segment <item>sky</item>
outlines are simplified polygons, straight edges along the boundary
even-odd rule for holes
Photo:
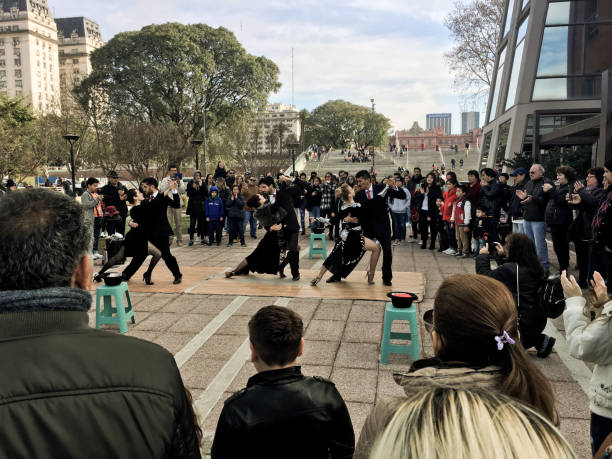
[[[452,7],[453,0],[219,0],[106,0],[102,1],[64,0],[47,0],[55,17],[86,16],[100,25],[105,42],[119,32],[137,30],[148,24],[169,22],[202,23],[215,27],[223,26],[234,32],[246,51],[254,55],[262,55],[274,61],[280,69],[279,81],[283,84],[279,92],[270,95],[269,102],[292,103],[292,79],[291,50],[294,49],[294,102],[297,108],[311,110],[329,100],[342,99],[352,103],[371,107],[370,99],[375,99],[375,110],[390,118],[393,129],[409,129],[416,120],[424,128],[426,113],[452,113],[452,131],[459,134],[461,127],[461,112],[482,109],[471,104],[453,90],[452,78],[442,56],[453,46],[443,20]]]

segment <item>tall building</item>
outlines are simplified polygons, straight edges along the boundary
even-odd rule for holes
[[[58,62],[57,29],[46,0],[0,0],[0,92],[11,98],[22,98],[32,106],[34,110],[40,113],[59,112],[60,92]]]
[[[462,126],[461,133],[466,134],[470,131],[476,128],[480,127],[479,117],[480,113],[472,111],[473,112],[462,112]]]
[[[252,139],[257,145],[258,152],[263,154],[270,153],[272,148],[277,152],[279,144],[271,145],[268,138],[269,134],[273,132],[281,124],[285,124],[286,128],[283,138],[285,139],[292,134],[299,140],[301,133],[301,125],[299,117],[299,112],[293,105],[289,106],[279,103],[275,103],[266,106],[265,109],[260,109],[257,114],[252,133],[256,137]]]
[[[441,126],[445,134],[451,134],[451,121],[452,115],[449,113],[438,113],[434,114],[426,114],[426,130],[434,130],[436,127]]]
[[[89,74],[92,70],[89,56],[92,51],[100,47],[104,44],[98,24],[88,18],[82,17],[72,17],[70,18],[57,18],[55,21],[57,25],[59,58],[59,78],[62,95],[62,103],[66,103],[69,98],[68,96],[73,87]]]
[[[539,156],[559,147],[584,149],[585,153],[596,157],[596,162],[600,164],[612,156],[612,69],[612,53],[609,45],[612,41],[612,1],[592,0],[553,1],[549,0],[506,0],[498,45],[493,79],[494,83],[489,96],[481,155],[481,164],[493,166],[521,152],[530,152],[536,161]]]

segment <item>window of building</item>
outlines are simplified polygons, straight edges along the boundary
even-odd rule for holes
[[[0,80],[0,88],[4,89],[5,87],[6,89],[6,81]]]
[[[487,166],[490,144],[491,146],[492,132],[491,130],[484,135],[482,149],[481,165],[481,169],[486,167]]]
[[[509,31],[513,13],[514,5],[515,0],[509,0],[508,3],[508,7],[505,24],[502,35],[503,36],[507,35]]]
[[[498,66],[493,95],[491,103],[491,107],[489,117],[489,119],[495,119],[496,115],[498,101],[501,83],[503,74],[503,70],[506,53],[506,48],[504,47],[500,54],[499,59]]]
[[[508,120],[499,126],[498,139],[495,160],[495,164],[496,166],[502,163],[505,158],[505,155],[510,128],[511,120]]]
[[[21,60],[19,59],[14,59],[14,65],[17,66],[21,66]]]
[[[77,59],[73,59],[72,62],[74,64],[78,64],[79,62],[79,60]]]
[[[5,78],[6,76],[6,70],[0,70],[0,78]]]
[[[5,60],[0,60],[0,67],[5,67]]]
[[[526,32],[528,24],[528,16],[520,26],[518,30],[515,51],[514,57],[512,65],[506,104],[505,105],[505,110],[507,110],[516,103],[517,90],[518,86],[518,81],[522,59]]]
[[[0,46],[4,46],[4,39],[0,39]]]
[[[22,88],[23,86],[22,80],[15,80],[15,86],[18,88]]]
[[[20,44],[20,39],[18,38],[13,38],[13,46],[19,46]]]
[[[2,48],[0,48],[0,56],[4,56],[5,54],[5,50]]]
[[[14,71],[15,78],[22,78],[22,71],[19,69],[18,69]]]
[[[13,55],[16,57],[20,57],[21,55],[20,49],[14,49],[13,51]]]

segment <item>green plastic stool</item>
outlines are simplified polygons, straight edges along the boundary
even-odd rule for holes
[[[130,297],[127,283],[123,282],[116,286],[109,286],[103,285],[97,288],[96,295],[96,329],[99,329],[101,324],[118,324],[120,333],[128,333],[128,319],[131,319],[133,324],[135,324],[135,319]],[[104,301],[103,310],[100,312],[100,300],[102,297]],[[115,298],[115,307],[112,306],[112,298]],[[127,300],[127,308],[124,302],[124,294]]]
[[[391,302],[387,302],[385,310],[383,335],[381,345],[381,364],[388,364],[388,354],[411,354],[414,362],[420,358],[420,350],[418,330],[417,308],[414,304],[407,308],[395,308]],[[410,333],[406,333],[392,332],[392,323],[397,320],[406,320],[410,322]],[[391,344],[392,339],[410,340],[410,344],[405,345]]]
[[[319,234],[315,233],[311,233],[310,236],[309,255],[309,259],[312,259],[313,254],[318,254],[322,255],[322,256],[325,261],[327,255],[326,250],[326,241],[325,232]],[[314,247],[314,241],[318,239],[321,241],[321,248]]]

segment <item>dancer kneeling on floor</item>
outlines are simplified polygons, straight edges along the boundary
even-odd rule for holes
[[[328,269],[333,274],[326,282],[337,282],[349,275],[360,261],[366,250],[371,252],[369,272],[367,272],[368,284],[374,284],[374,274],[381,250],[380,245],[372,239],[364,237],[360,220],[362,215],[362,209],[360,204],[354,201],[355,192],[348,184],[342,184],[335,192],[336,196],[341,202],[338,213],[332,218],[341,222],[342,227],[339,238],[330,254],[325,260],[317,277],[311,281],[311,286],[316,286]]]
[[[250,272],[256,272],[262,274],[277,274],[283,269],[286,264],[286,255],[287,245],[282,227],[281,221],[286,217],[287,213],[284,208],[278,207],[273,213],[271,203],[262,195],[258,194],[251,197],[246,203],[247,207],[255,209],[254,216],[256,219],[267,231],[265,235],[251,254],[241,261],[239,265],[234,269],[225,274],[227,278],[237,275],[246,275]]]
[[[152,271],[161,258],[161,251],[148,241],[143,225],[146,219],[146,209],[139,204],[144,200],[143,194],[139,191],[135,189],[130,189],[127,193],[127,200],[132,206],[130,213],[130,220],[128,224],[131,230],[126,234],[123,245],[117,253],[112,257],[108,261],[95,276],[94,279],[97,283],[101,281],[105,272],[120,261],[126,257],[133,257],[133,260],[123,272],[122,276],[124,280],[128,281],[144,262],[147,255],[152,255],[149,267],[143,275],[143,279],[147,285],[153,285],[151,278]]]

